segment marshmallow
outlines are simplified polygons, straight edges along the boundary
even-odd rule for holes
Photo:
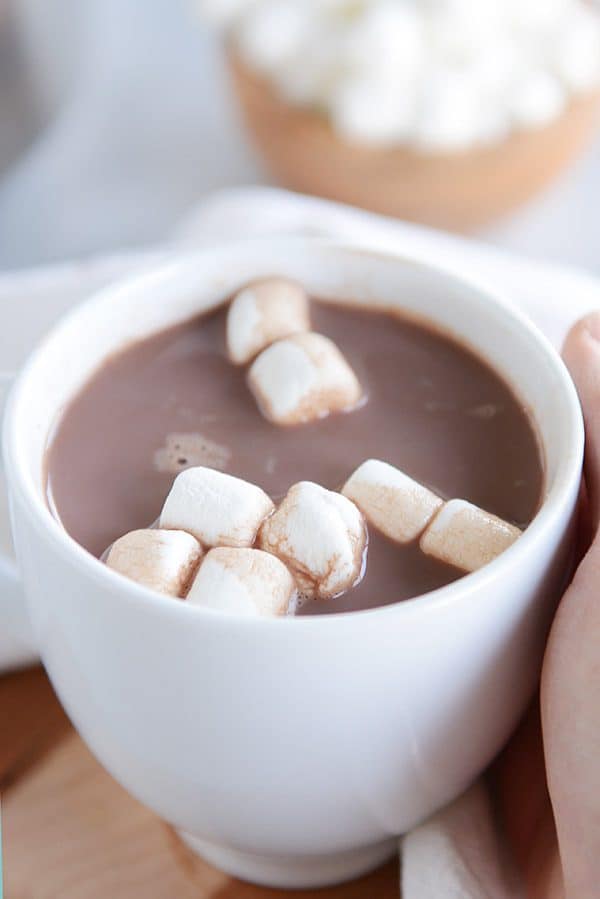
[[[257,549],[221,547],[210,550],[203,561],[187,596],[187,602],[206,608],[242,615],[258,615],[273,616],[285,614],[297,594],[294,579],[284,564],[275,556]]]
[[[278,278],[273,278],[251,284],[239,292],[232,301],[229,308],[227,320],[227,345],[230,361],[239,366],[252,360],[258,353],[276,340],[310,330],[308,299],[304,290],[294,282]]]
[[[597,11],[587,7],[580,11],[579,15],[573,17],[559,37],[558,60],[558,71],[569,89],[573,91],[585,91],[596,88],[600,82],[600,21]]]
[[[553,30],[558,26],[564,27],[565,22],[582,6],[581,0],[534,0],[519,1],[514,4],[514,8],[512,14],[513,24],[523,36],[528,34],[532,40],[538,35],[552,34]]]
[[[344,28],[340,29],[337,51],[344,69],[348,72],[359,72],[377,76],[377,72],[393,74],[405,82],[415,74],[422,63],[425,46],[425,22],[414,4],[400,3],[395,0],[379,0],[379,2],[365,5],[358,13],[349,18]],[[401,102],[401,92],[396,90],[397,100]],[[390,90],[395,86],[389,83]]]
[[[492,561],[516,541],[521,534],[519,529],[463,500],[456,499],[447,502],[433,520],[421,538],[420,545],[423,552],[466,572],[473,572]]]
[[[564,111],[567,99],[565,90],[558,79],[553,75],[544,71],[533,71],[517,88],[511,102],[510,108],[515,124],[525,129],[543,127],[553,121]]]
[[[184,596],[202,555],[202,550],[196,539],[185,531],[173,530],[146,529],[133,531],[118,539],[109,550],[106,560],[107,566],[125,576],[155,591],[177,597]]]
[[[415,139],[418,146],[432,153],[447,151],[462,151],[481,141],[480,116],[484,107],[479,86],[468,74],[461,72],[454,72],[450,66],[442,66],[434,69],[424,78],[420,112],[415,121]]]
[[[194,467],[181,472],[175,479],[160,516],[160,528],[185,530],[194,535],[204,546],[249,546],[253,543],[260,524],[275,509],[271,499],[259,487],[225,473],[204,467]]]
[[[354,373],[334,343],[324,336],[310,332],[278,341],[262,352],[251,366],[248,376],[248,383],[264,416],[272,422],[282,425],[289,425],[308,422],[337,411],[348,410],[357,405],[362,395],[361,387]]]
[[[498,28],[497,19],[502,17],[497,0],[487,3],[479,0],[475,3],[471,0],[464,0],[460,2],[452,1],[437,10],[437,14],[431,16],[429,37],[430,41],[430,53],[434,60],[455,65],[458,60],[470,58],[481,47],[490,44],[493,40],[493,30]]]
[[[374,145],[386,143],[390,141],[404,139],[409,132],[414,115],[414,101],[410,91],[399,92],[383,79],[359,77],[352,81],[344,81],[335,92],[332,104],[332,119],[334,126],[339,133],[351,139]]]
[[[381,461],[370,459],[359,466],[342,488],[342,494],[354,502],[369,522],[386,536],[393,540],[403,544],[416,539],[424,530],[443,503],[438,496],[393,466]]]
[[[297,66],[297,60],[292,59],[280,67],[277,73],[277,80],[278,90],[285,99],[294,104],[303,105],[311,105],[317,97],[323,96],[327,85],[336,83],[336,61],[331,59],[325,48],[320,42],[311,46],[309,53],[303,58],[310,59],[309,65]]]
[[[361,578],[367,539],[366,525],[360,511],[349,499],[311,482],[301,482],[292,486],[276,511],[261,527],[258,537],[258,546],[282,560],[292,572],[301,592],[308,598],[330,598],[352,587]]]
[[[239,50],[248,64],[265,73],[276,70],[290,59],[304,55],[309,48],[314,35],[315,18],[309,4],[300,4],[293,0],[264,0],[260,3],[251,5],[244,16],[243,25],[237,32]]]

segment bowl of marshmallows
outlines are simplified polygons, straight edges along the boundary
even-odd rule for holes
[[[234,90],[250,135],[274,178],[289,188],[440,227],[463,230],[477,227],[511,211],[549,184],[584,147],[595,127],[600,92],[600,11],[585,0],[399,0],[200,0],[201,14],[223,34]]]

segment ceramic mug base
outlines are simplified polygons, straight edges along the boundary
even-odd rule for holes
[[[183,831],[178,831],[180,838],[194,852],[208,862],[231,876],[263,886],[276,888],[301,889],[324,887],[340,883],[363,875],[377,867],[396,853],[398,844],[395,839],[358,849],[330,855],[288,856],[266,856],[238,851],[199,839]]]

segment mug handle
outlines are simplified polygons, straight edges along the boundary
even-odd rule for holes
[[[0,355],[5,369],[0,368],[0,421],[3,414],[6,399],[17,371],[31,349],[61,316],[92,293],[126,274],[141,271],[169,258],[163,251],[150,251],[93,259],[88,262],[71,263],[0,277],[0,307],[6,311],[0,333]],[[36,661],[35,641],[26,610],[17,568],[12,551],[5,481],[0,460],[0,673],[16,667],[28,665]]]
[[[0,453],[0,531],[4,538],[0,547],[0,620],[3,624],[0,628],[0,673],[13,668],[34,663],[37,659],[33,634],[25,605],[21,583],[15,559],[11,552],[12,540],[11,541],[7,493],[2,459]],[[3,417],[5,404],[14,376],[12,372],[1,372],[0,377],[0,421]]]

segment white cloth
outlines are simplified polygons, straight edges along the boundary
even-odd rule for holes
[[[13,314],[0,331],[0,365],[6,384],[30,347],[57,316],[101,286],[126,273],[170,257],[179,248],[205,246],[241,237],[266,237],[272,233],[337,235],[382,249],[415,255],[489,284],[527,312],[558,348],[572,322],[591,309],[600,307],[600,282],[591,276],[563,267],[530,262],[456,237],[392,221],[330,203],[264,188],[250,188],[225,192],[206,201],[180,229],[173,244],[159,252],[79,263],[0,277],[0,303],[10,304]],[[484,786],[478,785],[405,837],[402,843],[402,899],[517,899],[519,894],[497,838]],[[0,596],[0,669],[28,662],[34,653],[25,618],[18,613],[8,593]],[[3,544],[10,543],[5,530]]]
[[[406,835],[401,842],[401,899],[520,899],[522,894],[518,876],[496,830],[488,793],[481,780],[452,803]]]

